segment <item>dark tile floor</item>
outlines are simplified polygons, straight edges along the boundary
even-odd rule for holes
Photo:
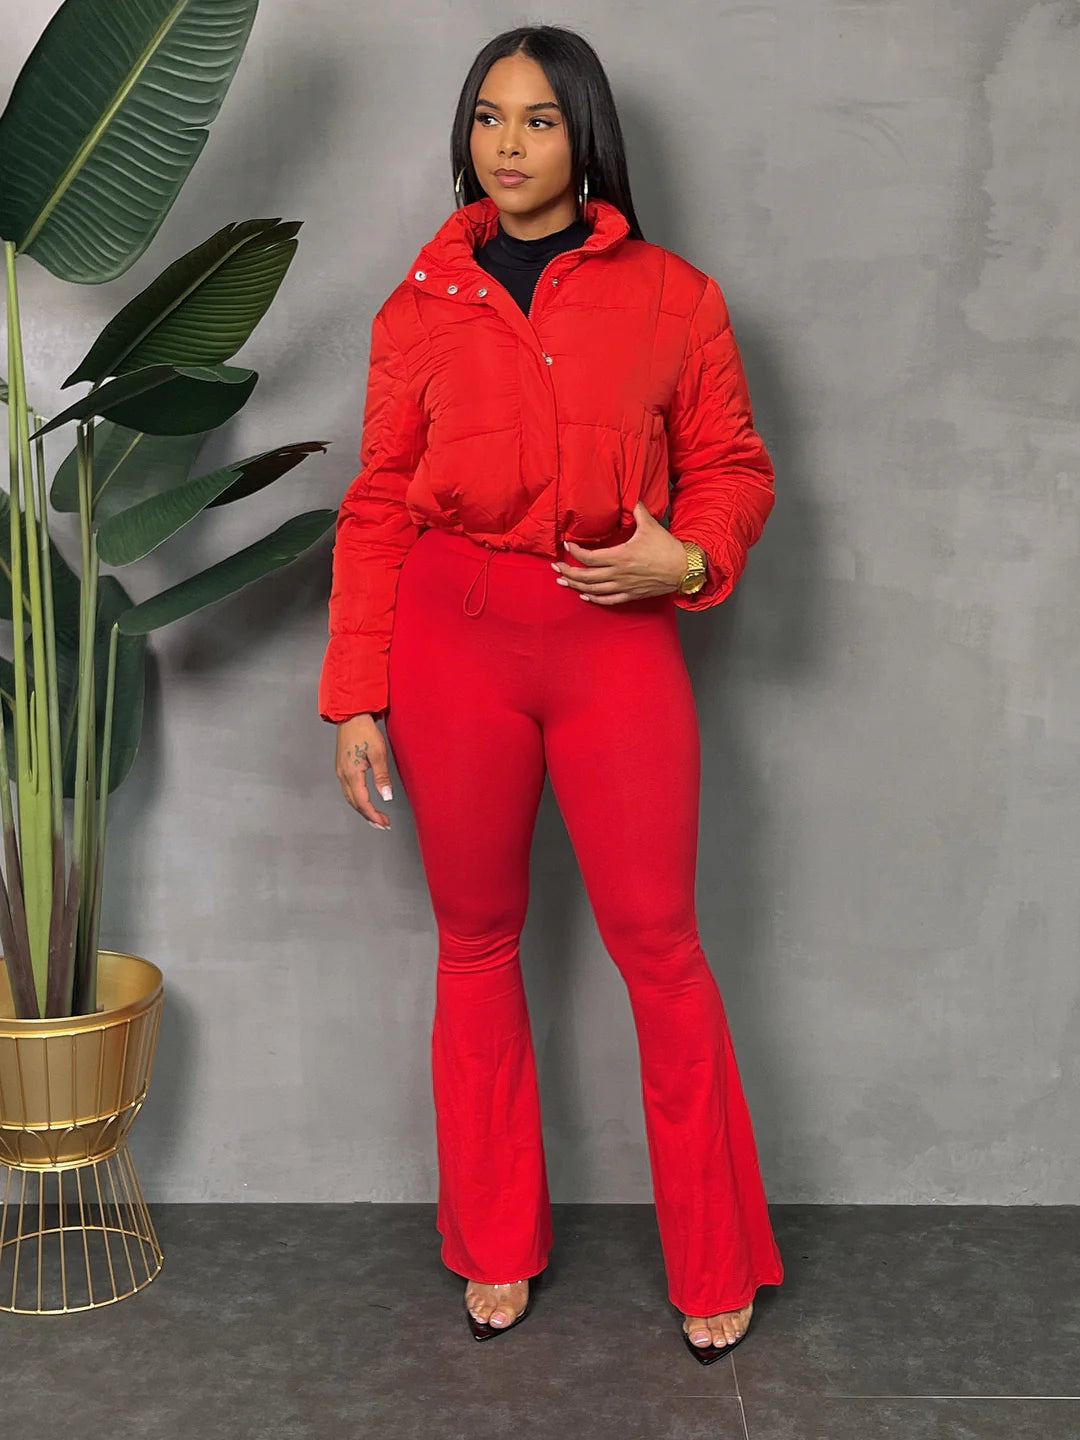
[[[463,1282],[441,1265],[433,1205],[232,1205],[152,1206],[166,1265],[145,1291],[95,1312],[39,1317],[0,1314],[0,1429],[4,1436],[91,1440],[453,1440],[511,1434],[536,1440],[870,1440],[1076,1440],[1080,1431],[1080,1207],[775,1206],[771,1212],[787,1273],[783,1285],[759,1289],[751,1335],[730,1357],[707,1367],[697,1364],[678,1335],[679,1314],[668,1302],[652,1206],[556,1205],[556,1246],[529,1318],[511,1334],[480,1345],[470,1338],[461,1306]]]

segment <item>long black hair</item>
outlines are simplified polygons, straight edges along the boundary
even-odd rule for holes
[[[587,175],[589,198],[600,197],[615,205],[628,220],[632,238],[644,239],[632,204],[623,137],[609,81],[596,52],[584,38],[568,28],[548,25],[514,27],[492,38],[477,54],[464,81],[453,122],[450,149],[452,179],[465,169],[461,189],[463,203],[474,201],[486,194],[476,176],[471,160],[470,139],[478,93],[487,71],[498,60],[521,52],[541,64],[566,122],[570,140],[572,178],[575,190],[580,196],[583,175]]]

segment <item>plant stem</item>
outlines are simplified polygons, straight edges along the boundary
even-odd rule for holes
[[[48,977],[46,1017],[71,1015],[72,958],[65,893],[66,852],[63,795],[63,769],[60,746],[59,693],[57,671],[55,619],[44,447],[44,438],[38,435],[35,446],[35,464],[40,522],[40,532],[49,706],[48,723],[52,785],[52,842],[53,872],[49,938]],[[44,418],[34,411],[35,429],[44,423]]]
[[[119,630],[115,621],[111,628],[107,676],[101,774],[98,816],[98,827],[95,860],[93,905],[89,930],[89,951],[97,959],[107,827],[106,822],[116,665]]]
[[[89,778],[89,751],[92,743],[91,713],[94,697],[94,642],[96,625],[97,559],[95,539],[91,530],[91,500],[93,436],[92,425],[80,420],[77,432],[78,489],[82,550],[82,572],[80,578],[80,634],[77,702],[78,710],[73,836],[73,848],[79,888],[78,921],[76,926],[73,1001],[77,1013],[92,1013],[96,1008],[96,956],[89,955],[86,929],[93,876],[93,798]]]
[[[0,809],[2,813],[4,850],[7,872],[7,883],[0,877],[0,941],[3,945],[16,1018],[40,1019],[40,1010],[31,962],[26,925],[17,837],[11,801],[9,771],[7,757],[7,734],[2,707],[0,703]]]
[[[52,832],[52,771],[49,745],[47,672],[36,515],[14,246],[5,241],[7,297],[9,385],[9,462],[13,613],[20,612],[20,624],[14,624],[16,782],[26,924],[39,1007],[47,1000],[49,939],[54,867]],[[26,526],[27,572],[35,682],[33,693],[28,695],[24,630],[17,598],[22,596],[22,522]],[[22,498],[21,476],[26,478],[26,504]]]

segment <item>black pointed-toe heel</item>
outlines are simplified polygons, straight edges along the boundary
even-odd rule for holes
[[[756,1313],[756,1307],[751,1315],[743,1332],[737,1339],[725,1345],[717,1346],[711,1344],[699,1345],[693,1342],[686,1327],[686,1317],[684,1313],[681,1322],[683,1338],[685,1343],[698,1361],[703,1364],[710,1364],[727,1354],[746,1338]]]
[[[497,1326],[476,1319],[469,1309],[467,1300],[463,1295],[463,1303],[470,1332],[475,1340],[482,1341],[510,1331],[523,1321],[530,1312],[535,1287],[539,1284],[540,1275],[532,1277],[524,1277],[529,1279],[529,1295],[523,1308],[509,1325]],[[520,1282],[494,1282],[497,1287],[506,1287]]]

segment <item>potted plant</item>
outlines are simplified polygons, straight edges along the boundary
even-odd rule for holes
[[[108,797],[131,770],[142,728],[147,635],[291,563],[333,526],[336,511],[322,508],[297,515],[234,555],[137,604],[102,564],[119,569],[138,561],[207,510],[251,497],[327,443],[307,441],[280,446],[202,473],[196,457],[204,436],[240,411],[259,379],[254,370],[229,364],[271,304],[295,253],[300,223],[271,218],[227,224],[177,260],[117,312],[63,382],[90,389],[48,420],[28,399],[17,281],[19,258],[30,258],[70,284],[101,284],[122,275],[150,244],[200,153],[245,49],[259,0],[142,0],[117,23],[113,0],[64,0],[20,71],[0,120],[0,225],[6,286],[7,380],[0,387],[8,418],[10,487],[0,495],[0,618],[9,622],[10,654],[0,655],[0,1165],[18,1173],[18,1184],[0,1186],[0,1308],[38,1313],[87,1308],[132,1294],[157,1274],[162,1256],[127,1148],[127,1133],[146,1096],[160,1016],[163,973],[146,958],[98,948]],[[70,564],[53,539],[48,505],[78,518],[79,560]],[[73,425],[74,445],[47,482],[44,436]]]

